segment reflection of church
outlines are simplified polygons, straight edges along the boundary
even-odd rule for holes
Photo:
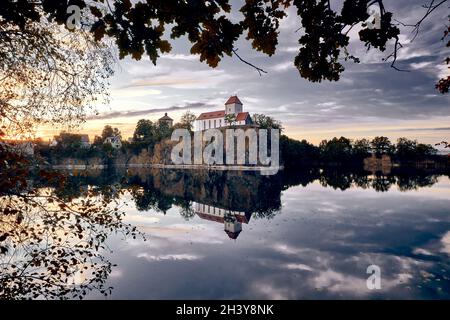
[[[242,230],[242,223],[248,224],[252,213],[247,213],[239,211],[234,211],[220,208],[200,203],[193,203],[195,213],[201,218],[206,220],[218,222],[224,224],[224,230],[231,239],[236,239]]]

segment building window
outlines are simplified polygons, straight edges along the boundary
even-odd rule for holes
[[[220,118],[219,123],[219,127],[223,126],[222,125],[222,120]]]
[[[214,128],[216,128],[216,120],[214,120]]]
[[[209,128],[211,128],[211,120],[209,120]]]

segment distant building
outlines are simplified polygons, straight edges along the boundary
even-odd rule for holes
[[[248,224],[252,213],[247,213],[239,211],[234,211],[221,208],[200,203],[193,202],[195,203],[193,204],[195,213],[201,218],[207,220],[225,224],[224,225],[224,230],[227,235],[232,239],[237,239],[237,238],[242,230],[242,223]]]
[[[226,115],[234,115],[235,121],[231,125],[247,125],[254,124],[248,112],[243,112],[243,105],[237,96],[232,96],[226,101],[224,110],[215,111],[203,113],[199,115],[195,122],[194,126],[194,130],[197,131],[204,130],[212,128],[217,128],[226,127],[230,125],[226,120]]]
[[[86,148],[90,147],[89,135],[85,134],[78,134],[63,132],[62,132],[58,135],[53,137],[49,144],[50,147],[55,147],[60,144],[66,145],[72,143],[76,142],[80,143],[80,147]]]
[[[170,127],[174,126],[173,125],[173,119],[169,117],[167,113],[165,113],[165,115],[159,119],[158,118],[158,123],[160,124],[164,123],[168,125]]]
[[[120,137],[118,136],[109,136],[111,137],[107,137],[104,142],[105,144],[107,143],[111,144],[111,145],[114,149],[118,149],[122,147],[122,143]]]

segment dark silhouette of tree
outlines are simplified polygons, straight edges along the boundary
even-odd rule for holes
[[[365,139],[358,139],[360,140],[355,140],[352,145],[353,147],[353,155],[360,160],[365,158],[369,156],[371,153],[371,145],[369,140]]]
[[[155,129],[153,124],[152,121],[145,119],[140,119],[137,124],[133,135],[133,139],[134,141],[143,142],[151,142],[154,138],[155,133]]]
[[[450,75],[447,76],[440,79],[436,85],[436,89],[442,93],[443,94],[448,93],[450,88]],[[447,26],[447,28],[444,32],[444,34],[441,40],[444,41],[449,37],[450,33],[450,26]],[[450,56],[449,56],[445,58],[444,62],[446,65],[450,65]],[[450,40],[447,40],[446,47],[450,47]],[[449,23],[450,21],[450,16],[449,18]],[[447,68],[450,69],[450,66]]]
[[[320,143],[319,148],[321,153],[321,157],[324,161],[331,162],[345,162],[350,160],[352,155],[352,145],[350,139],[344,137],[336,138],[336,137],[328,141],[324,140]]]
[[[283,129],[282,124],[280,121],[276,120],[272,117],[262,114],[253,114],[252,118],[254,123],[260,127],[258,128],[265,129],[280,129],[281,132]]]
[[[106,138],[111,137],[117,137],[121,138],[121,133],[119,129],[117,128],[113,128],[109,125],[105,125],[105,126],[102,132],[101,137],[103,140],[103,142]]]
[[[193,130],[194,122],[196,119],[196,118],[195,114],[188,110],[181,116],[180,123],[180,128],[184,128],[190,131],[192,131]]]
[[[36,22],[42,19],[64,25],[68,16],[66,9],[68,4],[75,4],[83,9],[83,23],[99,42],[106,36],[116,41],[120,59],[129,56],[139,61],[145,53],[155,65],[160,55],[171,51],[172,47],[169,40],[165,39],[165,30],[169,29],[170,38],[174,39],[186,36],[191,44],[190,53],[198,55],[200,60],[215,68],[225,55],[235,56],[241,61],[255,68],[260,74],[266,71],[249,62],[239,55],[236,42],[243,33],[254,49],[271,56],[275,53],[277,47],[280,21],[287,16],[286,9],[293,6],[301,24],[302,33],[299,39],[299,49],[293,63],[303,78],[316,82],[324,80],[337,81],[344,70],[341,58],[359,63],[359,59],[348,52],[349,39],[348,32],[356,25],[362,23],[362,29],[359,33],[359,40],[369,49],[385,51],[390,40],[394,43],[394,51],[385,58],[391,62],[392,67],[398,69],[395,64],[398,51],[401,47],[398,28],[392,12],[386,11],[383,0],[344,0],[341,8],[332,8],[329,0],[246,0],[239,9],[242,16],[241,20],[230,19],[231,6],[228,0],[201,1],[188,0],[133,2],[129,0],[103,1],[72,0],[65,2],[50,1],[34,2],[18,2],[7,0],[1,7],[0,14],[6,23],[14,25],[24,32],[30,22]],[[434,11],[445,4],[448,0],[439,1],[431,0],[424,6],[426,10],[423,18],[411,26],[418,32],[421,23]],[[376,29],[372,25],[374,19],[367,11],[370,6],[378,6],[379,16]],[[445,93],[445,83],[440,82],[437,88]]]
[[[374,153],[378,156],[385,154],[390,155],[394,152],[395,148],[392,144],[389,138],[381,136],[382,137],[375,137],[371,142],[372,149]]]
[[[400,138],[397,140],[396,149],[396,155],[400,158],[411,158],[415,156],[415,154],[417,147],[417,142],[416,140],[412,140],[405,138]]]
[[[280,151],[283,162],[286,167],[299,168],[305,165],[312,165],[317,164],[320,158],[320,153],[319,148],[309,143],[305,140],[300,141],[290,138],[285,135],[281,135],[280,140]]]

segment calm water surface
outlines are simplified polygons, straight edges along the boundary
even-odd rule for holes
[[[434,177],[433,183],[419,187],[399,187],[383,178],[379,188],[364,182],[357,185],[344,181],[345,188],[333,186],[317,178],[302,186],[300,182],[285,184],[278,189],[264,182],[258,185],[248,181],[234,191],[228,190],[233,180],[224,187],[213,182],[209,185],[192,183],[193,193],[187,191],[186,185],[167,182],[167,186],[159,181],[160,191],[146,191],[146,187],[137,192],[126,192],[119,198],[126,211],[125,221],[136,226],[146,234],[147,241],[112,235],[107,241],[110,251],[105,251],[106,258],[116,265],[106,281],[113,289],[109,299],[318,299],[366,298],[389,299],[450,299],[450,180],[447,176]],[[381,268],[381,290],[369,290],[366,285],[366,268],[373,263]],[[170,196],[184,193],[190,205],[178,204]],[[102,298],[99,294],[93,291],[86,298]]]

